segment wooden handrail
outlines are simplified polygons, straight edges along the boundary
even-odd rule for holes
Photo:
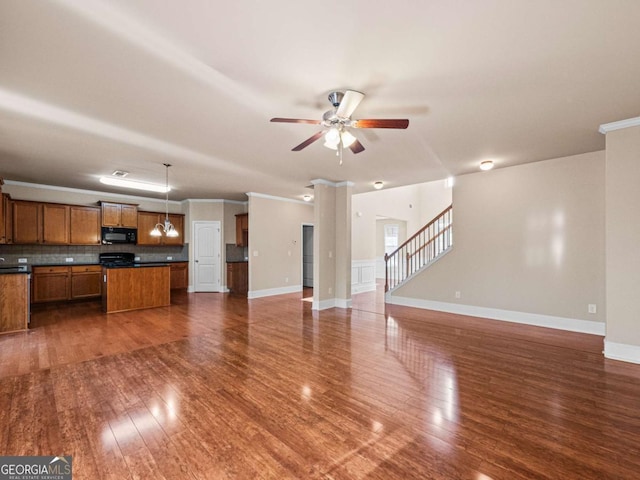
[[[452,209],[452,205],[451,205],[441,212],[432,220],[404,242],[391,253],[387,255],[390,257],[394,255],[422,233],[434,224],[443,216],[450,210]]]
[[[426,265],[430,263],[442,253],[452,247],[452,204],[404,242],[391,253],[384,255],[385,265],[385,293],[391,288],[395,288]],[[444,219],[443,225],[438,224]],[[426,240],[425,237],[427,233],[429,236]],[[425,249],[426,253],[422,254]]]
[[[407,258],[410,258],[414,256],[425,248],[429,246],[433,240],[442,235],[447,231],[451,229],[452,225],[448,225],[436,234],[428,239],[423,245],[412,253],[407,252]]]

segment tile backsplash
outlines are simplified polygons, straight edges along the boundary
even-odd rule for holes
[[[18,264],[18,258],[26,258],[29,265],[56,264],[74,263],[78,264],[87,263],[98,263],[99,253],[110,252],[130,252],[140,257],[140,261],[166,261],[168,256],[172,256],[172,261],[188,261],[188,244],[181,246],[166,246],[162,247],[152,246],[140,246],[123,244],[121,245],[88,246],[46,245],[0,245],[0,256],[6,260],[2,263],[6,265]],[[66,262],[66,258],[72,258],[74,262]]]

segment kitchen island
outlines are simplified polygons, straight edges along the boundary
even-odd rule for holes
[[[109,313],[165,306],[170,305],[170,266],[166,264],[135,264],[131,266],[118,266],[112,267],[104,266],[102,270],[103,279],[102,298],[103,312]]]

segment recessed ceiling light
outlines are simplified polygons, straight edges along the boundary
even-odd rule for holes
[[[103,176],[98,180],[102,183],[107,185],[155,192],[166,193],[171,190],[169,186],[149,183],[134,181],[116,177],[112,176]]]
[[[494,166],[494,165],[493,161],[489,160],[485,160],[480,163],[480,169],[484,171],[491,170]]]
[[[374,188],[378,190],[383,188],[384,185],[382,181],[378,181],[374,183]]]

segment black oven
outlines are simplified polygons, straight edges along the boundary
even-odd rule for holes
[[[102,227],[101,233],[102,243],[106,245],[113,244],[135,244],[137,241],[137,229],[112,227]]]

